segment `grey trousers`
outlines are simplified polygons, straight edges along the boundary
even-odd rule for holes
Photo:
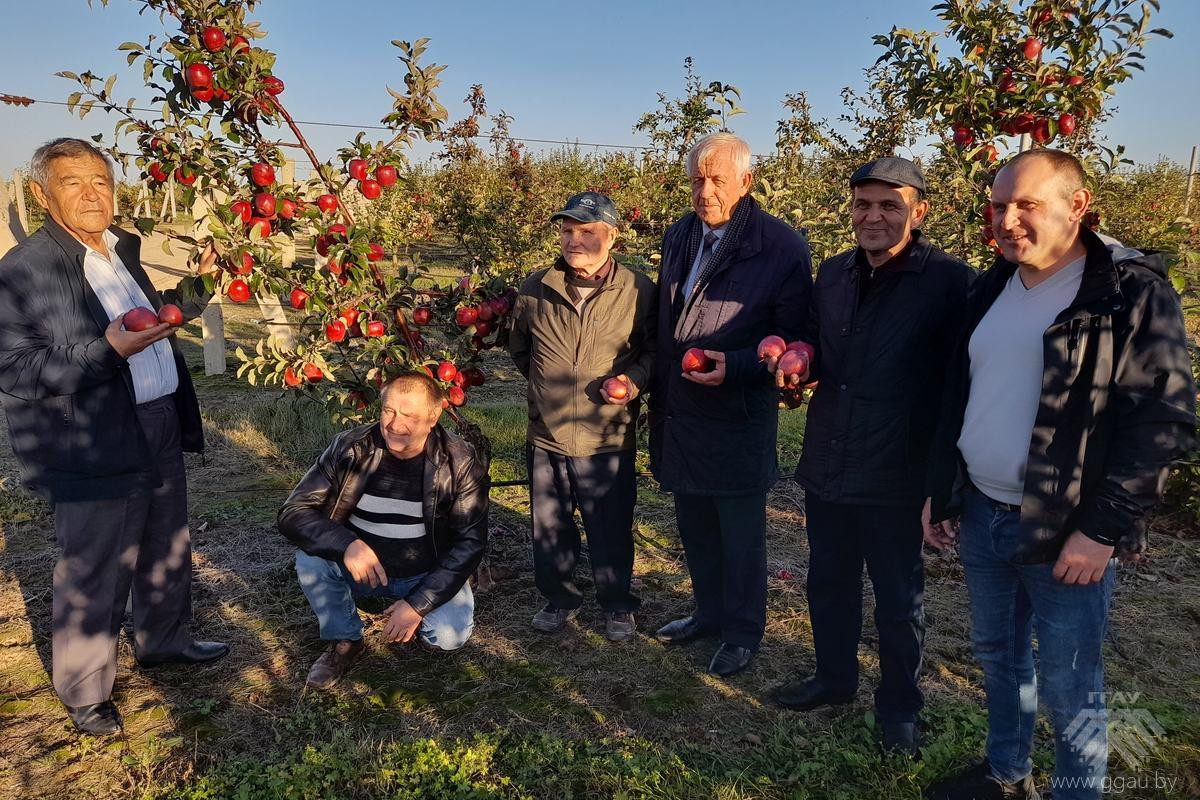
[[[135,652],[138,658],[155,657],[181,652],[191,641],[191,551],[187,515],[186,476],[181,447],[178,417],[172,395],[137,407],[137,414],[163,482],[158,489],[114,499],[56,503],[55,510],[56,535],[62,553],[53,571],[52,677],[56,692],[66,706],[88,705],[109,700],[116,673],[117,641],[131,587]]]

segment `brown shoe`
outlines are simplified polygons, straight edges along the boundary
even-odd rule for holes
[[[319,689],[328,689],[335,685],[361,655],[366,647],[361,640],[340,640],[332,643],[320,657],[313,663],[306,680],[307,685]]]

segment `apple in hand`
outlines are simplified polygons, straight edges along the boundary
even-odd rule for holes
[[[160,323],[158,316],[153,310],[143,307],[137,307],[123,314],[123,325],[126,330],[132,332],[141,332],[154,327]]]
[[[181,326],[184,321],[183,313],[177,305],[173,304],[164,304],[159,310],[157,316],[158,323],[166,323],[176,327]]]
[[[628,383],[619,376],[609,377],[601,386],[609,398],[616,400],[625,400],[630,394],[630,387]]]
[[[757,353],[759,361],[765,361],[769,358],[778,358],[783,355],[787,348],[787,344],[783,338],[776,335],[769,335],[760,342],[757,349]]]
[[[711,371],[713,367],[713,362],[705,353],[703,349],[699,348],[690,348],[684,353],[681,364],[683,373],[703,373]]]

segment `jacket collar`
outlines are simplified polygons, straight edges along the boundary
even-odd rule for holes
[[[543,286],[552,289],[569,302],[571,302],[563,268],[569,268],[560,254],[553,266],[545,271],[541,279]],[[610,254],[611,267],[608,275],[604,281],[597,289],[598,291],[612,286],[617,279],[617,274],[621,267]]]
[[[1097,302],[1116,297],[1119,301],[1121,294],[1117,270],[1107,245],[1090,229],[1080,225],[1080,238],[1086,249],[1086,258],[1080,286],[1075,298],[1066,310],[1089,306]],[[998,255],[993,268],[1002,278],[997,287],[996,294],[1019,267]]]
[[[898,262],[893,266],[888,266],[889,270],[918,273],[923,272],[927,261],[933,248],[932,244],[920,229],[913,229],[910,243],[896,259],[889,260],[885,265],[889,265],[894,261]],[[857,246],[849,252],[849,256],[842,265],[843,268],[849,270],[857,266],[860,254],[865,258],[862,248]]]

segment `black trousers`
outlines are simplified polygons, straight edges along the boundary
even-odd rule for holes
[[[131,588],[133,600],[134,649],[139,658],[176,654],[190,643],[192,553],[187,518],[186,474],[180,442],[180,430],[173,397],[169,396],[137,407],[137,414],[164,483],[158,489],[114,499],[57,503],[54,510],[57,539],[62,552],[53,572],[52,676],[56,692],[65,705],[80,707],[109,699],[116,674],[117,641]]]
[[[549,602],[559,609],[574,609],[582,605],[582,594],[575,584],[575,572],[581,549],[581,538],[573,514],[578,507],[586,531],[597,603],[604,610],[610,612],[632,612],[639,608],[640,600],[630,592],[634,559],[632,529],[636,490],[635,454],[633,450],[578,457],[563,456],[528,443],[527,454],[533,536],[533,554],[536,586]]]
[[[765,532],[766,506],[765,491],[750,494],[726,496],[674,494],[678,530],[684,546],[696,607],[695,616],[702,625],[719,630],[723,642],[757,651],[765,630],[767,593]]]
[[[807,531],[810,550],[807,589],[819,680],[833,691],[852,693],[858,686],[858,649],[862,626],[863,566],[865,562],[874,590],[876,627],[878,632],[881,681],[875,693],[876,710],[883,722],[913,722],[924,703],[918,680],[922,662],[924,637],[922,537],[920,509],[828,503],[809,492],[806,497]]]

